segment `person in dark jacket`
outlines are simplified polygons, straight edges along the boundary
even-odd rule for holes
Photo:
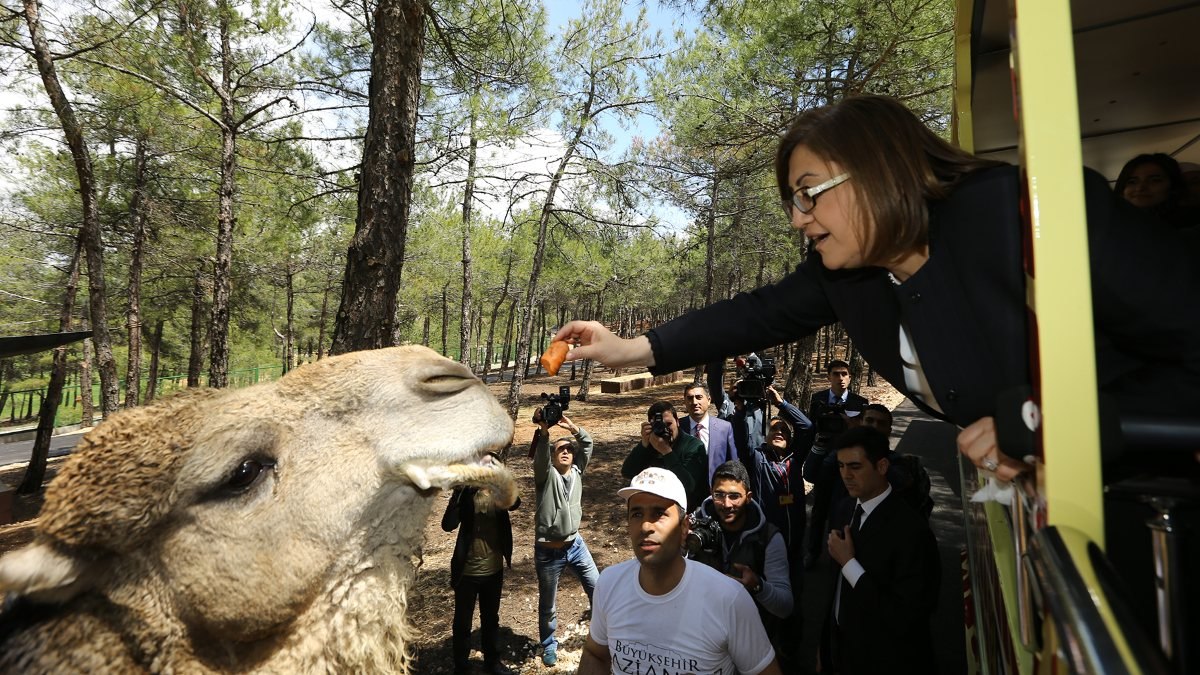
[[[459,529],[451,564],[451,584],[455,591],[455,603],[452,630],[452,649],[455,675],[472,672],[469,660],[472,619],[477,597],[480,613],[482,651],[485,661],[485,671],[491,675],[513,675],[513,671],[501,662],[499,642],[499,610],[505,565],[511,568],[512,547],[512,529],[508,511],[496,507],[490,491],[473,487],[464,487],[453,490],[441,523],[442,529],[447,532]],[[520,506],[520,498],[508,510],[514,510]]]
[[[856,427],[833,440],[840,473],[849,495],[834,508],[828,542],[836,588],[824,634],[822,663],[834,665],[833,671],[849,675],[892,673],[923,675],[936,672],[930,621],[937,603],[941,571],[937,543],[927,521],[894,492],[887,478],[889,448],[887,438],[873,429]]]
[[[973,156],[939,138],[897,100],[881,96],[858,96],[803,112],[781,140],[775,162],[779,193],[793,225],[810,240],[810,253],[794,272],[772,284],[684,315],[632,339],[621,339],[597,322],[571,321],[554,338],[577,343],[568,359],[595,359],[610,367],[649,366],[653,374],[672,372],[719,357],[795,341],[839,320],[866,361],[926,413],[961,426],[959,450],[976,465],[1007,481],[1029,466],[998,449],[994,420],[1000,399],[1031,385],[1023,259],[1022,181],[1019,168]],[[1101,175],[1085,169],[1083,181],[1091,267],[1097,386],[1124,413],[1191,416],[1200,405],[1200,312],[1192,310],[1200,291],[1194,245],[1174,230],[1116,198]]]

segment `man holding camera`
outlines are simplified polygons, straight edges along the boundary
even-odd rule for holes
[[[684,393],[685,408],[689,414],[680,421],[680,430],[684,433],[698,438],[704,446],[708,457],[708,477],[709,483],[717,467],[727,461],[737,459],[737,453],[733,439],[733,429],[730,423],[710,414],[711,396],[707,386],[699,382],[694,382],[685,386]]]
[[[669,673],[742,673],[746,675],[779,675],[780,669],[761,623],[755,620],[756,608],[740,584],[704,565],[681,557],[689,526],[684,503],[688,498],[676,474],[661,468],[650,468],[634,476],[629,487],[617,491],[627,505],[627,530],[636,558],[605,568],[596,589],[593,617],[578,671],[579,675]]]
[[[769,635],[775,639],[780,620],[791,616],[794,606],[785,541],[779,529],[768,521],[749,488],[750,478],[744,465],[738,461],[729,461],[719,466],[714,474],[711,494],[691,516],[687,546],[690,558],[703,562],[739,581],[754,599]]]
[[[739,377],[734,384],[729,396],[733,404],[733,413],[728,417],[733,430],[737,458],[741,458],[752,449],[759,447],[765,440],[764,430],[767,419],[767,401],[776,370],[773,359],[759,357],[756,353],[751,353],[745,358],[736,359]]]
[[[680,433],[676,410],[668,401],[660,401],[651,405],[647,414],[647,421],[641,425],[641,443],[632,449],[622,465],[621,473],[628,480],[650,467],[661,467],[673,472],[684,486],[689,502],[683,506],[697,506],[707,497],[709,488],[707,455],[703,444],[695,437]]]
[[[813,484],[812,527],[803,561],[805,569],[812,569],[823,546],[823,525],[828,517],[832,493],[838,478],[836,458],[828,449],[833,438],[851,426],[850,419],[857,416],[868,404],[867,399],[848,390],[851,377],[848,362],[836,359],[829,362],[827,372],[830,389],[812,395],[809,417],[813,420],[815,435],[811,450],[804,463],[803,478]]]
[[[590,602],[599,575],[595,562],[582,536],[578,531],[582,515],[582,478],[592,454],[593,442],[589,434],[558,410],[551,410],[547,416],[543,409],[538,409],[533,417],[539,428],[535,441],[534,472],[536,494],[535,561],[539,592],[539,637],[543,649],[542,660],[546,666],[553,666],[557,659],[557,642],[555,635],[557,622],[556,601],[559,580],[564,568],[568,566],[579,579]],[[552,422],[572,434],[556,439],[552,448],[549,439],[549,429],[552,423],[551,416],[560,418]]]

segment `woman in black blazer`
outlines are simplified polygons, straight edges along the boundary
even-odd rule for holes
[[[806,260],[781,281],[689,313],[631,340],[620,339],[596,322],[568,322],[555,337],[577,342],[568,359],[592,358],[611,366],[647,365],[656,374],[799,339],[839,320],[871,366],[925,411],[960,426],[959,447],[975,464],[1009,480],[1027,466],[996,448],[994,420],[998,398],[1030,386],[1020,208],[1021,182],[1018,168],[972,156],[938,138],[898,101],[882,96],[861,96],[802,113],[780,142],[775,165],[780,196],[793,224],[811,242]],[[1195,265],[1195,251],[1178,233],[1114,198],[1103,177],[1089,170],[1085,172],[1098,384],[1123,412],[1195,415],[1200,406],[1200,266]]]

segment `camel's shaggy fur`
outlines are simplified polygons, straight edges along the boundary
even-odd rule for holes
[[[33,543],[0,559],[0,592],[7,593],[7,608],[0,622],[0,673],[161,672],[379,673],[407,671],[406,590],[420,562],[420,543],[434,492],[460,483],[488,487],[510,504],[516,495],[511,476],[486,454],[510,443],[513,424],[492,396],[467,369],[421,347],[399,347],[330,358],[299,369],[276,382],[234,391],[193,391],[115,415],[86,436],[48,489]]]

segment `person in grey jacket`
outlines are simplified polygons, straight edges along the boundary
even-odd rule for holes
[[[578,528],[582,517],[582,478],[593,452],[593,442],[590,435],[564,415],[557,424],[572,434],[549,442],[549,427],[538,409],[534,418],[539,427],[535,441],[534,470],[536,501],[535,567],[538,576],[539,596],[539,631],[543,663],[548,666],[556,664],[558,644],[555,635],[557,623],[556,600],[559,579],[565,567],[569,567],[579,579],[590,601],[599,575],[595,562]]]

